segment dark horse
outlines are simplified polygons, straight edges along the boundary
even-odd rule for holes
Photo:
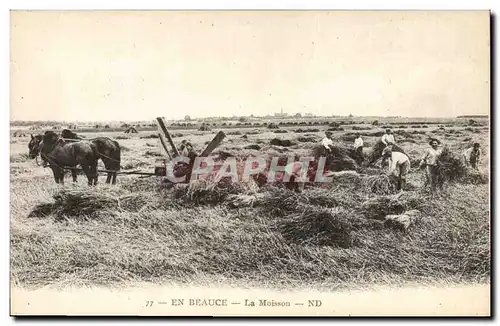
[[[34,159],[38,156],[39,152],[40,143],[41,143],[43,138],[43,134],[39,134],[35,136],[34,137],[31,133],[31,138],[29,144],[28,143],[29,153],[29,157],[30,159]]]
[[[56,133],[52,131],[47,131],[43,136],[40,145],[40,153],[43,161],[50,166],[53,172],[56,183],[64,183],[64,167],[76,168],[77,164],[81,166],[88,179],[88,184],[93,185],[97,184],[97,162],[99,158],[96,147],[93,143],[81,141],[75,142],[66,142]],[[77,181],[77,170],[72,169],[73,182]]]
[[[68,129],[63,129],[61,133],[61,137],[63,138],[70,139],[74,139],[79,140],[83,139],[83,137]]]
[[[104,164],[106,170],[116,171],[120,170],[121,156],[121,152],[119,143],[107,137],[98,137],[87,140],[96,146],[98,155]],[[62,138],[80,140],[83,138],[82,137],[71,131],[65,128],[61,133]],[[107,175],[106,183],[110,183],[112,180],[112,184],[116,184],[117,172],[108,172]]]

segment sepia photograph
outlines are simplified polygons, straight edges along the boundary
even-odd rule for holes
[[[9,105],[10,114],[9,245],[10,315],[149,316],[449,316],[491,317],[490,143],[491,77],[491,13],[487,10],[352,11],[318,10],[10,10]]]

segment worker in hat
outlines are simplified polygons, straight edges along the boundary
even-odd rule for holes
[[[384,143],[386,146],[397,143],[395,141],[395,139],[391,129],[386,129],[385,133],[382,137],[381,139],[382,143]]]
[[[476,142],[476,143],[473,144],[473,147],[468,148],[463,154],[465,165],[468,166],[470,165],[473,169],[477,169],[478,168],[477,164],[480,158],[481,154],[480,144]]]
[[[405,186],[406,182],[406,178],[410,170],[411,165],[409,157],[405,153],[393,151],[390,145],[383,150],[382,155],[384,159],[388,164],[388,174],[397,176],[397,190],[402,191]]]
[[[321,143],[323,147],[329,151],[331,151],[331,150],[330,146],[333,145],[332,132],[328,131],[326,131],[325,134],[325,138],[322,139]]]
[[[360,134],[361,133],[356,133],[356,137],[354,141],[354,148],[356,155],[356,160],[359,165],[363,160],[363,140]]]
[[[439,157],[442,152],[439,148],[440,142],[437,138],[432,138],[429,142],[430,148],[427,149],[421,159],[420,168],[426,167],[426,174],[427,184],[430,183],[432,192],[436,192],[438,182],[439,174],[439,166],[438,161]]]
[[[194,148],[192,144],[187,140],[182,140],[181,144],[179,148],[179,151],[183,157],[184,156],[189,157],[189,154],[194,151]]]

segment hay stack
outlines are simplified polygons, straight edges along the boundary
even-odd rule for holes
[[[279,229],[284,238],[290,242],[304,245],[337,246],[343,248],[347,248],[351,246],[352,241],[351,236],[351,227],[347,220],[349,220],[348,213],[345,209],[339,207],[330,209],[318,208],[314,206],[310,206],[307,210],[292,215],[285,219],[279,221]]]
[[[378,175],[371,175],[364,178],[365,191],[375,194],[380,195],[386,195],[393,194],[397,192],[396,185],[397,187],[397,179],[394,175],[389,176],[385,174],[380,174]]]
[[[199,131],[210,131],[213,130],[209,127],[211,126],[206,125],[202,125],[198,130]]]
[[[137,133],[139,132],[135,129],[137,128],[131,127],[130,127],[126,129],[125,132],[126,133]]]
[[[52,214],[58,218],[73,217],[84,217],[97,218],[101,216],[111,216],[115,215],[120,206],[119,201],[116,197],[107,194],[95,192],[90,190],[73,190],[63,189],[53,196],[55,203],[46,203],[36,206],[29,216],[44,216]]]
[[[438,158],[439,182],[452,181],[457,181],[465,177],[467,173],[467,169],[462,159],[457,155],[452,152],[449,148],[445,146],[442,151]]]
[[[313,155],[317,161],[321,157],[326,157],[326,163],[325,168],[331,171],[356,170],[360,169],[355,160],[354,153],[352,150],[348,149],[342,145],[339,144],[330,146],[331,151],[326,150],[322,145],[316,146],[313,150]]]
[[[277,146],[288,147],[296,145],[297,144],[291,141],[292,140],[284,139],[275,138],[270,141],[271,146],[272,145]]]

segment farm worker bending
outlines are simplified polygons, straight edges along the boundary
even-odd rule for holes
[[[193,145],[188,141],[187,140],[183,140],[179,148],[179,151],[183,157],[184,156],[189,157],[189,154],[194,151]]]
[[[332,132],[328,131],[325,132],[326,137],[322,139],[322,146],[324,146],[328,151],[332,151],[331,150],[330,146],[333,145]]]
[[[386,129],[386,133],[382,136],[381,140],[386,146],[388,145],[395,144],[395,139],[391,129]]]
[[[360,163],[363,159],[363,140],[360,134],[358,133],[356,133],[356,138],[354,142],[354,149],[356,153],[358,163]]]
[[[477,164],[479,160],[481,155],[480,144],[476,142],[472,147],[466,150],[463,154],[466,166],[470,166],[475,169],[478,169]]]
[[[387,160],[389,166],[388,175],[394,174],[398,179],[397,186],[397,190],[402,191],[406,183],[406,177],[409,171],[411,166],[409,157],[404,153],[392,151],[392,149],[390,146],[383,149],[382,157]]]
[[[425,166],[426,170],[427,183],[431,183],[431,190],[434,192],[436,189],[439,173],[438,158],[442,151],[438,147],[440,143],[439,139],[432,138],[429,143],[431,147],[426,150],[422,158],[420,165],[421,168]]]

